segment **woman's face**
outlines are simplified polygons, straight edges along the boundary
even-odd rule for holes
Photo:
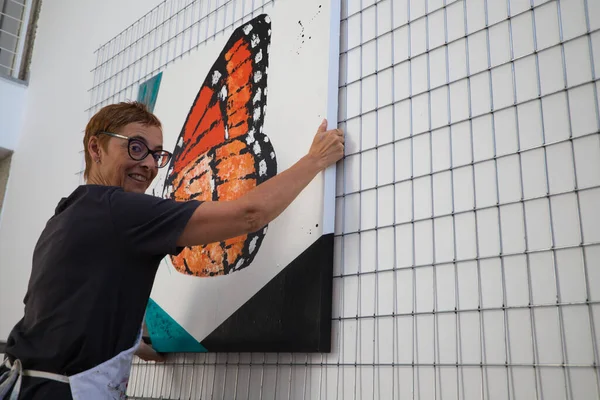
[[[111,137],[108,142],[107,151],[100,149],[101,153],[101,161],[98,165],[99,169],[98,172],[104,184],[112,186],[121,186],[126,192],[133,192],[144,193],[157,175],[158,169],[155,161],[151,154],[150,154],[140,161],[133,160],[129,155],[128,150],[128,141],[120,138]],[[162,149],[163,140],[161,128],[151,126],[146,126],[139,123],[131,123],[122,128],[118,134],[129,137],[138,139],[146,144],[150,150],[158,150]]]

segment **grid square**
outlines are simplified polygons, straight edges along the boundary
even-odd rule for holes
[[[413,220],[412,203],[413,205],[412,185],[412,181],[407,181],[395,184],[395,220],[396,224],[406,223]]]
[[[424,267],[415,269],[415,274],[416,312],[429,312],[434,309],[434,298],[433,267]],[[422,341],[424,335],[419,335],[421,332],[422,326],[420,326],[423,320],[416,322],[420,332],[417,335],[418,341]],[[433,326],[430,326],[430,332],[433,332]],[[434,342],[432,340],[427,342],[428,344]],[[418,358],[421,359],[422,355],[421,353]]]
[[[574,175],[574,168],[571,144],[567,142],[568,143],[561,143],[547,147],[548,178],[549,182],[550,194],[562,193],[567,191],[571,191],[575,188]]]
[[[377,268],[376,259],[377,235],[377,231],[366,231],[356,235],[359,237],[359,243],[354,244],[360,251],[360,257],[357,256],[357,260],[360,260],[360,272],[363,273],[374,272]]]
[[[597,208],[600,203],[600,189],[593,189],[580,192],[580,201],[581,215],[586,217],[582,219],[583,237],[583,243],[592,243],[600,241],[600,213],[597,212]]]
[[[341,35],[346,37],[348,49],[356,48],[361,42],[361,14],[360,13],[350,16],[347,20],[347,35]]]
[[[479,251],[479,256],[486,257],[496,256],[500,254],[500,231],[498,217],[498,211],[495,207],[490,209],[479,210],[476,212],[477,218],[477,236]]]
[[[568,40],[585,33],[586,31],[586,24],[584,4],[584,0],[573,0],[568,2],[568,4],[562,3],[560,5],[560,11],[563,35],[562,39],[563,41]]]
[[[392,0],[383,0],[377,3],[377,34],[380,38],[382,34],[392,31]]]
[[[361,212],[360,202],[361,203],[360,197],[360,193],[356,193],[345,196],[343,206],[343,213],[338,214],[344,216],[343,223],[344,229],[344,233],[358,232]]]
[[[457,263],[456,271],[457,273],[457,287],[458,291],[457,295],[458,299],[459,310],[472,310],[477,308],[479,304],[479,283],[477,267],[477,263],[472,261],[462,262]],[[472,313],[461,313],[458,315],[476,315]],[[460,260],[463,257],[456,257]]]
[[[509,25],[509,21],[504,21],[489,28],[490,54],[490,58],[491,66],[496,66],[508,62],[511,58],[510,44]],[[501,2],[488,2],[488,7],[492,4],[498,4]]]
[[[342,53],[341,55],[340,53],[339,63],[339,67],[338,86],[342,86],[346,85],[347,81],[347,72],[349,67],[348,64],[348,54],[346,53]]]
[[[393,148],[393,144],[389,144],[378,148],[377,154],[378,162],[378,174],[378,180],[377,185],[383,185],[393,183],[394,178],[393,174],[394,170],[393,167],[394,161]]]
[[[435,11],[436,10],[441,9],[445,4],[444,0],[428,0],[427,7],[427,12],[431,13]]]
[[[421,0],[410,0],[410,19],[413,20],[421,17],[425,15],[426,11],[426,2]]]
[[[489,114],[472,119],[472,125],[474,149],[474,161],[488,160],[494,157],[495,153],[494,136],[492,122],[492,116]]]
[[[528,274],[525,256],[520,255],[505,258],[504,268],[506,284],[506,302],[508,306],[524,306],[529,304]]]
[[[431,148],[430,133],[426,133],[413,137],[413,174],[415,177],[422,176],[431,172]]]
[[[395,170],[395,177],[396,181],[404,180],[412,177],[412,162],[411,139],[407,140],[402,140],[395,143],[395,152],[394,150],[395,160],[394,164]]]
[[[509,325],[508,336],[508,344],[510,359],[513,363],[530,363],[533,357],[532,335],[529,311],[525,309],[507,310],[508,327]],[[535,395],[533,385],[534,379],[527,380],[531,385],[528,392],[524,391],[525,387],[521,387],[518,394],[519,398],[533,398]],[[519,373],[523,383],[523,376],[525,371]]]
[[[520,204],[512,204],[508,205],[500,206],[500,222],[501,228],[502,250],[503,254],[514,254],[521,253],[526,250],[525,241],[525,222],[523,214],[523,206]]]
[[[581,189],[600,185],[600,141],[598,135],[594,135],[573,141],[576,168],[577,182],[577,187]]]
[[[488,24],[491,25],[497,24],[506,19],[508,15],[507,12],[507,6],[506,2],[500,2],[492,1],[487,3],[487,14]]]
[[[360,235],[355,233],[343,236],[343,254],[344,260],[343,264],[342,269],[344,275],[354,274],[359,271],[359,265],[358,263],[360,259],[359,254],[359,249],[361,248],[361,244]]]
[[[500,307],[504,304],[503,297],[503,289],[502,266],[499,258],[493,258],[480,261],[480,268],[482,292],[482,308]],[[502,328],[499,332],[503,332]]]
[[[466,43],[467,42],[463,39],[453,42],[448,45],[448,66],[449,82],[453,82],[459,79],[463,78],[467,76]]]
[[[488,44],[487,31],[484,30],[476,33],[468,37],[469,73],[472,75],[485,70],[488,68],[488,51],[489,53]],[[479,3],[482,3],[478,0]]]
[[[468,85],[466,80],[463,80],[453,83],[449,86],[450,95],[451,115],[451,122],[454,123],[465,120],[469,117],[469,96]]]
[[[564,44],[564,49],[566,68],[567,87],[572,87],[579,84],[590,81],[592,78],[591,73],[592,69],[591,66],[589,46],[587,37],[583,37],[570,41]]]
[[[487,113],[491,111],[490,75],[490,73],[481,73],[470,78],[471,102],[471,116],[478,116]]]
[[[338,162],[338,163],[336,167],[336,197],[342,196],[344,193],[345,168],[345,160],[343,159]]]
[[[497,156],[515,153],[518,149],[518,141],[516,128],[515,109],[512,107],[498,112],[494,113],[494,130],[496,142],[496,154]]]
[[[426,21],[423,17],[423,19],[419,19],[410,23],[409,27],[410,31],[411,45],[411,58],[416,56],[424,53],[427,49],[427,40]],[[411,18],[413,17],[411,14]]]
[[[558,279],[560,283],[559,289],[560,293],[560,301],[567,303],[584,302],[587,298],[585,284],[585,278],[583,266],[583,251],[580,249],[565,249],[556,252],[556,267]]]
[[[544,96],[559,91],[565,87],[563,66],[562,61],[562,55],[560,47],[553,47],[539,53],[539,63],[540,77],[541,95]]]
[[[377,27],[376,20],[377,17],[376,12],[376,7],[369,7],[362,10],[362,42],[364,43],[373,40],[376,36],[376,25]]]
[[[528,250],[536,250],[549,249],[551,246],[551,236],[550,213],[548,202],[549,201],[545,199],[525,201],[525,217],[527,233],[527,238]]]
[[[412,131],[413,135],[415,135],[430,130],[429,101],[429,93],[427,92],[414,97],[413,96],[412,103],[412,124],[413,122]]]
[[[392,4],[393,18],[393,27],[396,28],[405,25],[408,21],[408,0],[394,0]]]
[[[449,215],[453,212],[452,193],[452,180],[451,171],[445,171],[447,172],[438,173],[433,175],[434,210],[434,216]]]
[[[557,2],[550,2],[535,9],[534,11],[536,30],[537,49],[539,50],[544,49],[557,44],[560,43],[558,14],[557,9]]]
[[[464,8],[462,2],[456,2],[447,6],[446,10],[447,14],[447,27],[448,41],[450,42],[465,36],[465,21]]]
[[[359,293],[360,305],[359,316],[370,316],[374,315],[375,311],[376,285],[376,278],[375,274],[365,274],[359,276]],[[372,362],[372,346],[366,345],[362,343],[359,343],[361,348],[361,362]],[[368,336],[373,334],[372,320],[363,319],[359,321],[359,325],[363,328],[366,320],[372,322],[366,329],[361,329],[361,339],[365,339],[365,336],[370,339],[370,343],[373,343],[373,338]],[[365,350],[367,350],[369,354],[365,354]]]
[[[367,112],[375,109],[377,105],[377,75],[372,75],[362,80],[362,112]]]
[[[377,176],[377,153],[376,149],[372,149],[361,153],[361,190],[363,190],[375,187],[377,182],[376,178]]]
[[[592,133],[598,132],[598,116],[595,109],[595,102],[594,84],[589,84],[584,86],[579,87],[568,90],[568,97],[569,103],[572,134],[575,137]]]
[[[346,106],[346,118],[351,118],[360,115],[361,109],[361,81],[358,81],[347,86],[347,94],[346,99],[343,99]]]
[[[514,54],[513,55],[515,59],[533,53],[534,48],[533,35],[532,13],[531,11],[519,15],[511,19],[513,50]]]
[[[344,222],[345,216],[345,197],[336,198],[335,220],[335,224],[334,231],[337,236],[343,233]]]
[[[388,228],[384,228],[377,230],[377,252],[378,270],[384,270],[392,269],[395,267],[394,256],[395,247],[394,240],[394,227],[390,227]],[[393,282],[393,278],[391,281]]]
[[[381,145],[389,143],[393,141],[394,130],[393,123],[394,125],[393,106],[388,106],[383,108],[378,109],[377,114],[377,144],[381,146]]]
[[[393,101],[393,74],[391,69],[389,69],[380,72],[377,76],[377,106],[380,107],[391,104]]]
[[[360,202],[360,231],[367,230],[376,228],[377,200],[377,194],[375,189],[370,189],[372,190],[367,190],[360,193],[361,197]]]
[[[454,167],[470,164],[472,161],[471,132],[470,121],[466,121],[452,126],[452,159]]]
[[[431,114],[431,128],[434,129],[444,126],[448,125],[449,121],[448,110],[448,87],[443,85],[441,88],[435,89],[430,92]]]
[[[508,155],[510,156],[499,158],[497,161],[497,167],[499,191],[499,198],[500,204],[503,204],[518,201],[521,199],[520,159],[518,155]]]
[[[362,68],[360,77],[364,77],[375,73],[377,68],[376,64],[377,58],[376,56],[377,52],[377,41],[372,41],[362,45],[362,46],[356,49],[362,49],[361,60],[362,58]]]
[[[455,305],[455,287],[456,283],[455,272],[455,266],[452,264],[442,264],[436,266],[436,287],[437,299],[436,310],[453,310]],[[443,352],[440,352],[440,359],[441,361]],[[447,332],[454,332],[454,328],[453,330]],[[441,318],[441,314],[437,317]],[[455,319],[454,315],[451,319]]]
[[[519,137],[519,146],[521,150],[524,150],[540,146],[543,142],[542,123],[540,101],[536,99],[536,101],[524,103],[517,106]]]
[[[442,9],[429,14],[428,19],[428,23],[429,49],[434,49],[445,44],[445,25],[444,10]]]
[[[377,69],[380,71],[387,68],[391,67],[393,62],[392,57],[392,33],[387,33],[377,38]]]
[[[432,131],[432,166],[434,172],[448,169],[451,165],[450,156],[451,152],[450,145],[450,132],[449,128],[443,128]]]
[[[410,94],[410,76],[409,71],[410,65],[410,61],[406,61],[393,67],[394,79],[394,98],[396,101],[408,98]]]
[[[556,284],[554,276],[554,267],[551,252],[544,252],[540,253],[535,253],[530,255],[530,265],[531,285],[533,301],[534,304],[549,304],[556,303],[557,299]],[[548,355],[551,353],[546,353],[544,354]]]
[[[587,307],[564,307],[562,310],[563,323],[567,356],[570,363],[586,364],[590,364],[594,362],[594,353],[592,344],[591,331]]]
[[[345,158],[344,163],[344,181],[345,193],[352,193],[356,192],[360,190],[361,163],[360,157],[360,153],[355,155],[351,155]]]
[[[395,64],[399,63],[409,58],[409,43],[408,26],[404,26],[393,31],[394,60]],[[393,8],[396,9],[396,7]]]
[[[507,107],[515,103],[514,95],[513,76],[513,72],[512,65],[508,64],[493,69],[491,70],[493,93],[493,109],[499,109]]]
[[[514,65],[516,92],[517,103],[521,103],[530,100],[538,96],[538,89],[537,82],[538,84],[535,56],[531,56],[515,61]]]
[[[394,186],[388,185],[377,189],[377,226],[380,227],[389,226],[393,225],[394,221]]]
[[[537,149],[532,151],[523,152],[521,157],[524,198],[529,199],[546,195],[547,191],[547,185],[545,167],[546,163],[545,158],[545,154],[543,149]]]
[[[480,163],[474,165],[475,181],[475,191],[477,203],[477,207],[489,207],[497,204],[498,200],[496,186],[496,168],[495,161],[491,160]]]
[[[432,263],[433,249],[433,244],[432,237],[433,239],[432,220],[427,220],[425,221],[419,221],[414,223],[414,235],[415,257],[415,265],[427,265]]]
[[[486,24],[485,7],[484,3],[478,0],[466,0],[465,6],[467,14],[467,18],[468,34],[478,31],[484,28]]]
[[[454,202],[455,212],[465,211],[474,209],[474,193],[472,171],[472,167],[466,166],[454,170]]]
[[[429,83],[428,80],[428,54],[424,54],[422,55],[411,59],[410,73],[411,75],[411,94],[417,94],[425,92],[428,88]]]
[[[347,155],[354,154],[359,152],[361,147],[361,117],[356,117],[346,121],[345,126],[345,154]]]
[[[550,198],[552,210],[552,221],[554,229],[554,239],[555,245],[560,247],[577,245],[581,243],[579,221],[579,213],[576,193],[568,193],[563,195],[554,196]]]
[[[454,242],[453,221],[452,217],[443,217],[434,219],[435,247],[434,246],[435,254],[435,263],[444,262],[451,262],[454,258]]]
[[[445,46],[432,50],[429,54],[429,68],[430,88],[436,88],[447,83],[448,82],[447,77],[446,69],[447,65],[446,56],[446,46]],[[600,44],[600,38],[599,41]]]
[[[414,219],[419,220],[432,217],[432,185],[430,176],[427,176],[413,180],[414,200]]]
[[[362,55],[361,56],[362,49],[360,46],[355,48],[348,51],[347,56],[348,63],[346,73],[348,83],[349,82],[354,82],[361,78],[361,67],[362,63],[361,59]]]
[[[561,92],[559,93],[542,98],[542,109],[544,117],[545,139],[545,143],[551,143],[563,140],[570,136],[570,129],[568,117],[567,101],[566,92]]]

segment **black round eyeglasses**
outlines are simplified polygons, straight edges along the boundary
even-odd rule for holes
[[[155,161],[158,168],[162,168],[168,164],[173,154],[165,150],[151,150],[146,143],[139,139],[125,136],[109,132],[102,131],[98,134],[103,134],[128,141],[128,151],[130,158],[136,161],[141,161],[151,154]]]

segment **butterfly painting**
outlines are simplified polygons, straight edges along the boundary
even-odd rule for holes
[[[176,143],[171,163],[165,178],[162,196],[180,201],[194,200],[205,201],[227,201],[236,199],[277,174],[277,162],[273,146],[263,129],[266,110],[268,69],[271,28],[269,16],[263,13],[235,30],[209,71],[191,107]],[[180,273],[202,277],[225,275],[249,266],[257,253],[268,230],[266,226],[258,231],[216,243],[185,248],[179,255],[171,257],[172,265]]]

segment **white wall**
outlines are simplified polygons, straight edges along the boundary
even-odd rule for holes
[[[25,84],[18,81],[0,76],[0,147],[5,149],[14,151],[17,145],[18,137],[22,127],[24,114],[27,88]]]
[[[3,207],[3,216],[0,228],[0,340],[5,340],[13,326],[23,315],[22,301],[30,273],[32,252],[37,238],[61,197],[68,195],[78,185],[78,177],[73,173],[79,169],[81,160],[79,152],[88,115],[83,111],[91,104],[88,93],[92,78],[90,71],[95,65],[95,50],[159,2],[158,0],[136,0],[80,1],[55,0],[43,2],[41,10],[32,61],[30,79],[25,106],[25,116],[18,146],[12,159],[11,171]],[[3,127],[4,120],[0,114],[0,120]],[[4,112],[2,103],[0,112]]]

